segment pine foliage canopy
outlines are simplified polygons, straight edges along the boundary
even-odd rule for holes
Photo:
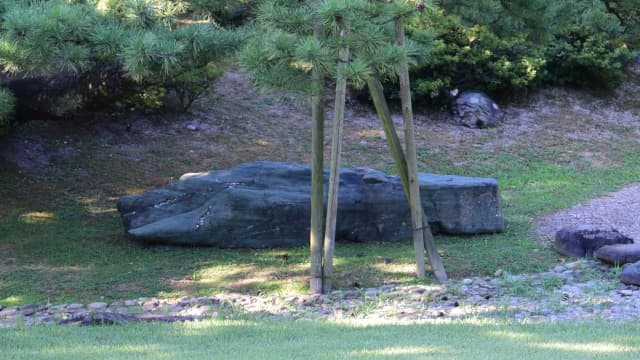
[[[4,1],[1,6],[0,51],[0,64],[6,86],[11,87],[11,80],[23,78],[46,79],[63,78],[67,88],[38,96],[52,100],[62,94],[81,100],[72,109],[85,104],[133,97],[150,89],[159,88],[177,93],[184,108],[188,107],[213,79],[220,75],[225,58],[237,47],[243,33],[226,30],[209,22],[179,23],[179,16],[187,10],[187,4],[179,0],[44,0],[40,1]]]
[[[249,40],[246,46],[240,53],[240,60],[258,86],[264,89],[286,89],[307,97],[311,92],[311,74],[313,69],[319,69],[324,73],[326,78],[335,78],[338,64],[338,50],[345,45],[350,49],[347,77],[352,87],[361,88],[365,86],[367,78],[374,74],[378,77],[388,79],[396,78],[398,59],[408,54],[412,59],[425,53],[424,48],[411,41],[402,47],[395,46],[392,18],[415,11],[415,3],[411,1],[398,1],[391,3],[385,1],[341,0],[305,1],[266,0],[256,10],[257,36]],[[321,40],[314,36],[312,23],[318,21],[324,30]],[[338,34],[343,27],[345,31],[343,35]]]

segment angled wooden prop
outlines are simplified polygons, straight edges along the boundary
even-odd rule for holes
[[[415,141],[414,127],[408,67],[406,56],[400,61],[398,73],[400,85],[400,92],[404,124],[409,190],[414,238],[414,246],[417,252],[422,251],[426,248],[430,263],[435,276],[441,282],[447,281],[447,276],[441,259],[438,253],[429,225],[428,220],[425,216],[421,203],[417,165],[417,157]],[[403,48],[405,35],[403,22],[400,18],[395,20],[396,45]],[[420,276],[424,276],[424,269],[422,275],[418,274]]]

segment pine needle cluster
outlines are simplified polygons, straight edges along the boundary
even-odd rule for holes
[[[352,87],[361,88],[365,86],[367,78],[375,74],[378,78],[395,79],[399,59],[407,55],[412,58],[426,52],[424,48],[411,41],[401,47],[394,44],[393,21],[395,17],[414,14],[416,4],[412,1],[394,1],[335,0],[309,1],[267,0],[257,8],[255,25],[259,35],[249,40],[246,46],[240,53],[241,62],[257,85],[264,89],[285,89],[303,96],[310,96],[312,89],[311,77],[313,69],[319,69],[327,79],[335,79],[339,62],[338,51],[344,47],[349,48],[350,54],[346,72],[349,83]],[[323,34],[319,37],[313,35],[313,22],[317,22],[322,26]]]

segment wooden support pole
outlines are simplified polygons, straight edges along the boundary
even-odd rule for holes
[[[400,92],[404,125],[409,188],[414,244],[416,253],[421,252],[423,257],[425,248],[426,247],[430,263],[435,276],[441,282],[447,281],[447,276],[441,259],[437,252],[437,249],[429,225],[428,220],[422,208],[419,185],[417,165],[417,156],[415,139],[409,76],[407,60],[404,56],[399,65],[399,72]],[[404,45],[404,26],[401,19],[396,19],[395,24],[396,44],[402,48]],[[424,268],[418,267],[418,276],[424,276]]]
[[[406,158],[392,120],[390,112],[386,101],[384,97],[383,87],[378,79],[371,77],[367,81],[368,87],[374,103],[375,108],[382,123],[386,138],[400,178],[402,183],[405,194],[410,205],[412,208],[409,175]],[[423,237],[413,231],[414,247],[416,254],[416,274],[421,277],[425,275],[426,269],[424,253]],[[412,209],[412,220],[414,213]]]
[[[310,273],[310,293],[322,293],[322,282],[323,272],[322,268],[323,248],[324,212],[324,167],[323,163],[324,151],[324,123],[325,119],[324,98],[325,87],[324,86],[324,76],[321,69],[313,68],[313,87],[311,99],[312,115],[312,164],[311,187],[311,214],[310,237],[310,256],[311,260]],[[317,19],[314,19],[314,36],[319,39],[322,35],[322,29]]]
[[[337,69],[336,88],[333,122],[331,161],[327,209],[326,224],[324,238],[323,275],[323,294],[328,292],[332,289],[333,275],[333,263],[337,214],[339,186],[339,180],[341,164],[341,156],[343,125],[346,101],[346,96],[347,68],[349,60],[349,47],[343,46],[339,51],[339,61]],[[344,30],[339,34],[344,37],[345,35]]]

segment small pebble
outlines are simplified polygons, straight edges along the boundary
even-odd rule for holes
[[[624,296],[629,296],[633,295],[633,291],[628,289],[624,289],[622,290],[618,290],[618,293]]]
[[[103,310],[107,308],[107,303],[101,302],[94,302],[96,303],[91,303],[88,305],[88,309],[91,311],[99,311]]]
[[[567,268],[561,265],[558,265],[554,267],[553,272],[557,273],[561,273],[565,271],[566,269],[567,271]]]

